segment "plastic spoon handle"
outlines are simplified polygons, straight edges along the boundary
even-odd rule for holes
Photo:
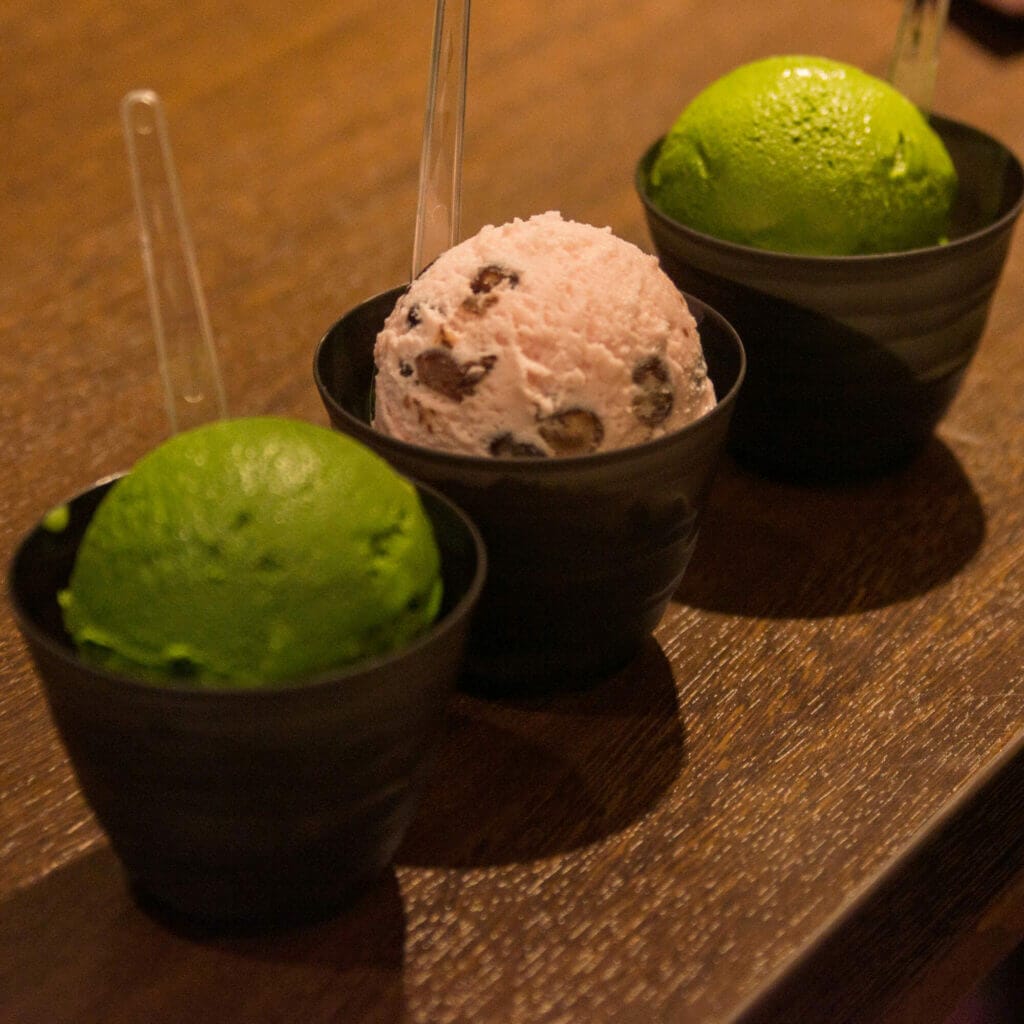
[[[905,0],[904,7],[889,71],[890,82],[926,114],[930,112],[937,71],[939,42],[948,20],[949,0]]]
[[[436,0],[433,45],[422,146],[412,268],[413,277],[458,239],[460,214],[461,179],[470,14],[470,0]]]
[[[158,95],[150,90],[134,90],[122,98],[121,111],[130,169],[153,329],[172,433],[228,416],[224,391],[190,232],[184,213],[163,107]]]

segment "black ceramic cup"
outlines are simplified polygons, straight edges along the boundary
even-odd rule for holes
[[[696,293],[726,316],[742,336],[750,365],[736,411],[729,446],[739,460],[770,475],[807,480],[840,479],[877,474],[903,465],[923,447],[953,398],[982,335],[1024,193],[1021,163],[1003,144],[975,129],[940,116],[931,120],[949,150],[960,178],[949,244],[890,254],[840,257],[795,256],[738,245],[697,232],[662,214],[648,195],[649,172],[663,140],[656,141],[639,161],[634,180],[662,266],[679,288]]]
[[[62,625],[56,594],[66,585],[84,529],[111,480],[70,500],[68,528],[54,534],[40,525],[23,540],[10,564],[9,589],[16,616],[33,658],[48,705],[83,792],[141,900],[173,915],[218,925],[286,923],[322,917],[340,906],[388,865],[414,813],[429,757],[461,664],[468,624],[486,575],[485,553],[478,532],[461,512],[434,491],[419,489],[441,550],[445,596],[441,613],[429,631],[403,650],[332,673],[267,689],[214,691],[149,685],[99,669],[79,658]]]
[[[577,457],[542,459],[498,459],[440,452],[382,435],[370,427],[375,337],[401,292],[400,287],[369,300],[344,315],[321,340],[314,359],[314,378],[334,427],[356,437],[410,477],[430,484],[464,509],[477,524],[488,548],[489,576],[469,637],[464,684],[468,689],[499,696],[581,687],[625,664],[658,622],[685,569],[695,543],[700,516],[721,453],[744,370],[744,353],[736,332],[720,315],[688,295],[719,402],[712,411],[679,431],[638,446]]]

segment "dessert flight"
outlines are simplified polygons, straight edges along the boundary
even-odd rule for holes
[[[115,693],[127,710],[110,728],[133,744],[159,744],[164,733],[145,715],[179,715],[178,734],[219,766],[196,766],[190,791],[210,799],[210,828],[199,844],[209,877],[182,895],[177,870],[187,857],[163,858],[162,846],[182,832],[177,818],[133,848],[139,809],[159,804],[112,758],[95,799],[127,793],[131,801],[101,816],[112,834],[128,822],[130,871],[170,904],[203,912],[208,878],[221,887],[225,915],[245,916],[251,835],[265,838],[266,805],[248,791],[254,750],[274,769],[285,753],[295,767],[277,807],[280,836],[297,840],[288,860],[300,899],[315,905],[326,890],[341,899],[334,863],[367,839],[344,884],[362,882],[386,865],[412,815],[426,755],[463,664],[463,643],[486,673],[515,688],[531,677],[555,687],[612,672],[633,656],[678,592],[748,363],[738,319],[714,298],[668,277],[656,258],[612,233],[551,211],[483,229],[435,258],[404,290],[377,297],[358,360],[331,348],[335,404],[349,417],[354,392],[373,418],[348,434],[270,415],[225,419],[175,435],[144,457],[99,500],[55,601],[67,635],[44,637],[40,665],[59,662],[51,692]],[[650,200],[677,226],[740,246],[786,255],[854,257],[943,246],[959,184],[950,152],[919,110],[888,84],[836,60],[796,55],[754,60],[712,83],[690,102],[667,133],[649,170]],[[105,752],[90,743],[96,701],[63,702],[54,700],[69,736],[85,735],[80,765]],[[307,856],[305,832],[347,785],[351,799]],[[174,744],[160,748],[157,781],[178,787],[183,763]],[[215,691],[244,691],[252,722],[235,718]],[[284,877],[277,849],[261,861],[261,879]],[[235,756],[236,788],[207,784]],[[223,726],[223,751],[209,747],[208,722]],[[335,673],[332,688],[291,686]],[[276,713],[288,701],[302,730]],[[62,530],[57,512],[40,529]],[[236,843],[224,820],[243,825]],[[307,791],[312,812],[296,818]],[[266,902],[276,914],[291,896]],[[117,673],[150,685],[129,688]]]

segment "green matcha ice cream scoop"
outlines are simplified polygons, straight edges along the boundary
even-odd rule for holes
[[[67,629],[84,654],[116,670],[152,681],[211,687],[272,684],[314,674],[402,647],[426,628],[438,611],[441,593],[439,556],[432,530],[414,487],[367,449],[345,435],[298,421],[260,417],[220,421],[177,435],[142,459],[105,497],[89,525],[61,601]]]
[[[779,56],[743,65],[711,84],[690,103],[668,133],[650,173],[650,196],[659,209],[684,225],[725,240],[776,251],[813,255],[848,255],[898,251],[934,245],[946,236],[957,176],[946,148],[918,109],[890,85],[851,66],[817,57]]]

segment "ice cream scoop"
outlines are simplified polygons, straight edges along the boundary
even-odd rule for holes
[[[288,681],[398,649],[424,630],[437,614],[441,596],[438,548],[415,489],[375,455],[353,440],[311,424],[269,416],[217,422],[177,435],[143,458],[107,495],[89,525],[61,600],[67,630],[84,654],[110,668],[146,679],[207,687],[262,685]]]
[[[957,177],[950,155],[921,112],[892,86],[849,65],[817,57],[779,55],[743,65],[709,85],[685,108],[667,135],[650,170],[649,195],[662,212],[686,226],[721,239],[763,249],[808,255],[850,255],[903,251],[937,244],[948,230]]]
[[[716,404],[694,320],[682,295],[660,269],[656,259],[606,230],[566,220],[554,211],[498,226],[489,226],[441,255],[411,283],[390,314],[376,339],[375,428],[395,438],[447,452],[498,457],[536,458],[581,455],[625,447],[658,438],[700,417]]]

